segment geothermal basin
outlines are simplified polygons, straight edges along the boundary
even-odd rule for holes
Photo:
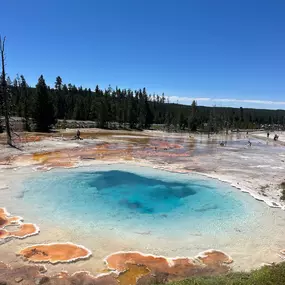
[[[103,269],[103,260],[106,256],[118,251],[134,251],[170,257],[194,256],[198,253],[212,248],[228,253],[235,260],[234,269],[247,269],[258,266],[265,262],[279,261],[278,252],[284,247],[285,215],[284,211],[272,208],[226,183],[195,174],[185,174],[169,172],[151,168],[127,164],[99,164],[90,166],[68,169],[56,169],[46,172],[33,172],[27,168],[11,171],[14,179],[7,178],[9,188],[2,190],[1,202],[9,211],[25,217],[27,221],[37,224],[41,230],[40,234],[25,240],[14,240],[1,245],[1,249],[10,253],[1,259],[8,262],[14,261],[16,257],[12,253],[31,245],[40,243],[71,242],[82,245],[92,251],[92,258],[74,264],[58,265],[53,266],[57,270],[62,268],[73,271],[84,269],[96,273]]]

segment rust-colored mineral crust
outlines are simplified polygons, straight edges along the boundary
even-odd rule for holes
[[[231,257],[220,251],[213,250],[209,250],[204,252],[195,257],[198,259],[202,262],[207,265],[214,265],[225,264],[229,264],[233,262],[233,260]]]
[[[0,229],[0,239],[4,239],[8,237],[9,236],[9,232],[8,231],[4,229]]]
[[[152,273],[159,274],[166,274],[174,278],[180,278],[197,275],[201,275],[209,273],[219,273],[228,272],[230,268],[228,265],[233,262],[232,258],[220,251],[214,250],[210,250],[204,252],[193,258],[168,258],[161,256],[148,255],[138,252],[120,252],[109,255],[105,260],[108,268],[114,270],[121,272],[127,271],[130,265],[142,265],[149,269]]]
[[[18,238],[22,239],[30,236],[35,235],[39,233],[39,229],[35,224],[27,223],[22,223],[21,225],[20,223],[18,230],[9,232],[9,236],[12,237]]]
[[[140,139],[129,138],[125,137],[126,142],[113,142],[97,143],[94,145],[87,145],[83,148],[64,149],[52,151],[35,153],[26,155],[19,155],[12,158],[12,163],[17,166],[30,165],[34,165],[36,170],[47,171],[53,168],[70,168],[77,167],[79,163],[85,160],[90,160],[113,161],[115,160],[128,161],[136,159],[144,159],[147,157],[173,158],[188,157],[190,152],[188,148],[184,146],[184,142],[180,140],[179,143],[165,140],[147,139],[147,142],[142,143]]]
[[[16,284],[15,279],[22,278],[21,284],[43,284],[64,285],[62,284],[71,285],[81,285],[85,284],[100,285],[117,285],[119,284],[116,278],[118,275],[112,272],[95,276],[92,275],[88,272],[80,271],[82,272],[76,272],[72,275],[64,271],[61,272],[50,277],[48,274],[42,274],[47,270],[41,265],[28,265],[12,267],[0,262],[0,284]]]
[[[23,239],[30,236],[35,235],[39,233],[39,229],[36,224],[27,223],[23,223],[23,218],[21,217],[16,216],[12,216],[9,214],[5,208],[0,208],[0,241],[1,239],[14,238],[18,238]],[[17,230],[12,231],[8,230],[7,227],[12,225],[15,226]]]
[[[7,226],[12,225],[19,224],[23,219],[22,217],[16,216],[11,216],[7,211],[5,208],[0,208],[0,229],[2,229]]]
[[[52,243],[50,244],[40,244],[31,246],[21,250],[19,254],[30,261],[35,262],[46,262],[54,264],[59,263],[67,263],[77,261],[77,260],[89,258],[91,255],[91,251],[86,248],[82,246],[71,243]]]

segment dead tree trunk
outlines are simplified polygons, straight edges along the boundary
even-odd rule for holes
[[[12,146],[11,132],[9,118],[9,108],[7,86],[5,70],[5,40],[6,38],[4,36],[3,41],[0,36],[0,49],[2,65],[1,87],[1,89],[3,97],[3,106],[4,112],[5,122],[7,137],[7,144]]]

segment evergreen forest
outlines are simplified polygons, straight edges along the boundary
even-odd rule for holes
[[[110,86],[106,89],[101,89],[98,85],[91,89],[79,87],[72,84],[65,84],[60,76],[56,77],[54,86],[48,86],[42,74],[39,78],[36,87],[30,87],[22,74],[16,77],[13,81],[7,76],[7,90],[9,101],[9,116],[23,118],[25,130],[49,131],[51,127],[55,126],[58,120],[69,120],[94,121],[99,128],[109,128],[146,129],[158,127],[173,131],[193,131],[216,132],[221,130],[256,129],[262,128],[273,129],[284,129],[285,123],[285,110],[273,110],[257,109],[197,106],[196,100],[190,105],[170,103],[165,95],[151,94],[144,88],[137,90],[114,88]],[[0,110],[0,117],[3,116],[3,106]]]

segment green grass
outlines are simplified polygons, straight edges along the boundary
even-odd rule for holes
[[[257,270],[252,271],[248,273],[243,272],[231,273],[222,276],[204,277],[194,277],[183,281],[179,281],[167,283],[169,285],[238,285],[242,284],[249,285],[285,285],[285,263],[282,263],[270,266],[265,266]]]

